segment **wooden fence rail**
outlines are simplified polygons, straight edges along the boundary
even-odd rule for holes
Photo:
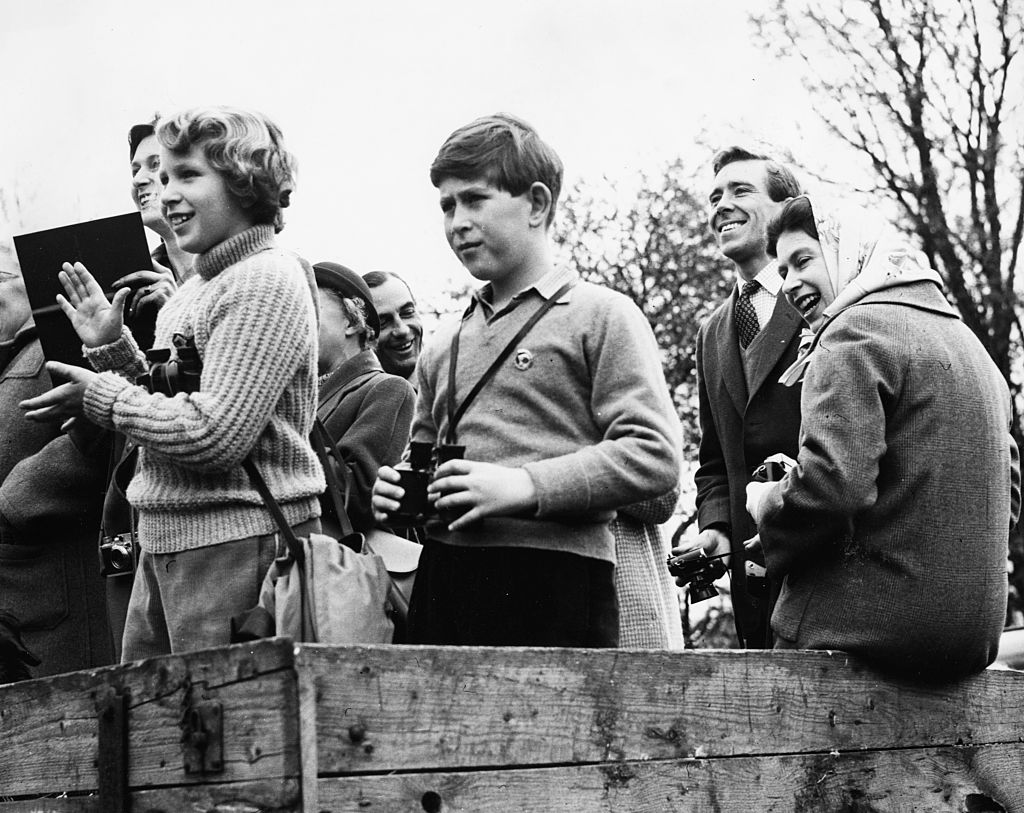
[[[327,647],[272,640],[37,680],[0,688],[0,813],[209,811],[219,813],[270,811],[411,811],[433,813],[508,811],[826,811],[1006,811],[1024,813],[1024,673],[997,669],[944,688],[891,680],[840,653],[712,651],[680,652],[420,647]]]

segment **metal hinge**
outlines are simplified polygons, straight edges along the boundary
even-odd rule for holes
[[[97,761],[98,789],[100,808],[105,813],[131,813],[131,799],[128,779],[129,765],[129,740],[128,733],[129,711],[129,690],[107,686],[97,691],[95,699],[98,721],[98,757]]]
[[[220,773],[224,771],[223,754],[223,730],[222,705],[218,702],[202,702],[188,705],[183,713],[181,741],[183,745],[184,767],[186,774],[208,773]]]

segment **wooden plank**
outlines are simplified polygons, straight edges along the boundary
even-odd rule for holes
[[[960,813],[1004,810],[1010,813],[1024,812],[1024,746],[1000,745],[826,754],[610,763],[583,766],[325,778],[320,781],[320,807],[333,813],[504,813],[510,810],[603,813],[721,813],[725,811],[834,813]]]
[[[316,672],[310,669],[308,656],[300,651],[296,653],[297,688],[299,705],[298,732],[300,770],[302,797],[302,811],[320,811],[318,795],[318,775],[319,765],[317,723],[318,717],[317,705],[319,701]]]
[[[133,810],[148,813],[182,813],[186,811],[202,811],[208,813],[299,813],[303,810],[298,780],[274,780],[221,784],[215,783],[136,791],[131,794]],[[98,797],[94,794],[85,796],[49,797],[5,802],[0,798],[0,813],[106,813]]]
[[[282,639],[143,661],[138,663],[29,681],[0,689],[0,798],[64,792],[73,793],[97,790],[97,718],[94,696],[106,686],[129,691],[129,783],[133,788],[210,782],[261,781],[272,777],[298,779],[298,704],[294,668],[294,645]],[[189,698],[194,702],[213,701],[223,704],[224,773],[188,775],[184,772],[180,723]]]
[[[1013,742],[1024,737],[1024,673],[993,670],[952,686],[930,687],[889,680],[840,653],[724,651],[677,652],[411,647],[330,648],[300,645],[297,661],[313,675],[318,695],[317,724],[320,775],[395,770],[544,765],[654,759],[819,752]]]

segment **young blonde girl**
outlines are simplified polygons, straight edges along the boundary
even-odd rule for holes
[[[157,320],[155,347],[171,348],[176,336],[195,344],[203,366],[197,390],[169,395],[132,383],[148,366],[121,318],[128,289],[120,290],[109,304],[84,266],[65,264],[61,276],[67,295],[58,299],[85,345],[87,359],[99,373],[51,363],[50,371],[70,382],[24,404],[29,418],[44,420],[81,414],[98,424],[120,431],[140,447],[138,468],[127,494],[139,513],[138,538],[142,553],[128,610],[122,661],[228,643],[230,616],[255,605],[261,581],[275,554],[275,525],[240,464],[252,457],[297,533],[317,530],[323,473],[307,441],[316,407],[316,322],[308,264],[274,244],[294,182],[294,160],[284,149],[279,129],[261,114],[229,108],[193,109],[160,121],[156,131],[161,144],[162,210],[182,249],[196,254],[194,273],[166,303]]]

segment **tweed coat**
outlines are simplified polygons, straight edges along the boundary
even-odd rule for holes
[[[43,662],[32,674],[36,677],[113,663],[113,643],[106,617],[105,584],[99,570],[97,540],[108,458],[107,446],[83,451],[54,424],[27,422],[17,403],[47,391],[51,386],[38,340],[31,337],[0,372],[0,560],[0,608],[12,612],[21,622],[25,643]]]
[[[672,516],[679,496],[678,487],[662,497],[620,509],[610,526],[615,542],[616,562],[614,580],[619,606],[619,648],[684,649],[678,590],[667,568],[668,547],[659,526]]]
[[[751,345],[753,376],[747,385],[734,316],[737,290],[704,322],[698,333],[696,351],[700,430],[699,467],[695,475],[699,529],[719,528],[729,535],[734,554],[742,554],[742,544],[756,533],[755,525],[745,509],[745,487],[752,471],[769,455],[780,451],[795,457],[800,423],[800,387],[788,388],[778,383],[781,374],[796,360],[802,320],[781,294],[777,298],[775,309],[757,345]],[[732,600],[741,642],[749,647],[765,646],[767,639],[768,610],[747,596],[742,555],[732,556]]]
[[[415,402],[415,391],[406,379],[385,373],[372,350],[364,350],[341,364],[321,385],[318,404],[318,415],[334,442],[346,469],[339,474],[349,495],[347,512],[355,530],[364,533],[374,526],[371,504],[371,491],[380,466],[397,464],[408,443]],[[321,499],[322,517],[328,526],[335,517],[329,500],[325,495]]]
[[[979,341],[952,311],[935,284],[923,281],[870,294],[823,325],[803,383],[803,422],[797,468],[762,497],[759,528],[770,574],[785,579],[771,622],[776,633],[801,648],[845,650],[872,660],[885,669],[934,680],[954,679],[982,669],[994,660],[1005,614],[1008,531],[1019,515],[1020,477],[1017,449],[1009,433],[1011,410],[1007,386]]]

